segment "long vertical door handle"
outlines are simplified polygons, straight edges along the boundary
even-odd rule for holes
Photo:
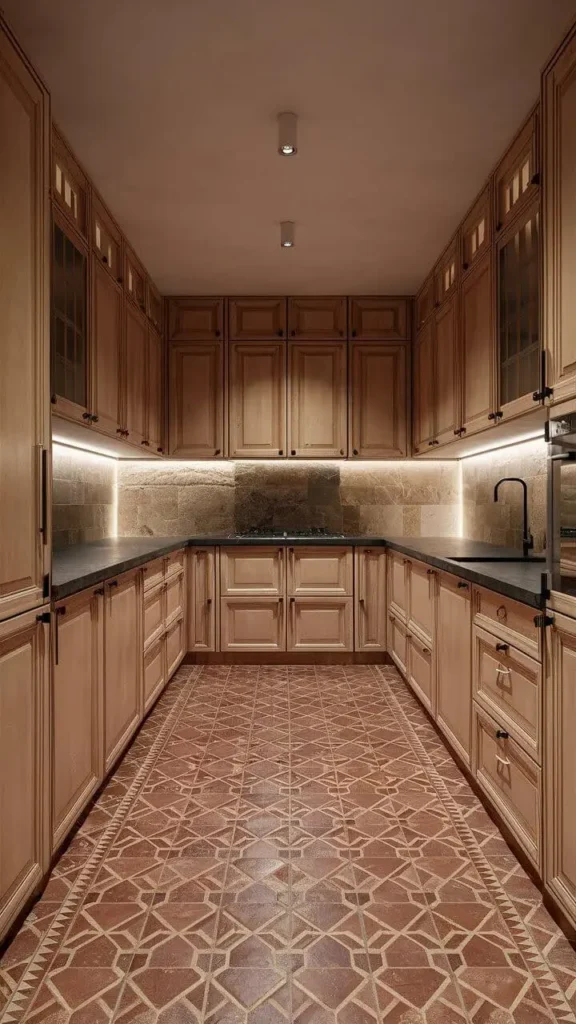
[[[43,545],[49,544],[48,531],[48,450],[43,446],[39,446],[40,458],[40,501],[41,505],[40,514],[40,522],[39,531],[42,535],[43,539]]]

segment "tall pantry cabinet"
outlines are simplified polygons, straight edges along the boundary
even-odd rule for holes
[[[49,428],[47,394],[48,380],[48,213],[49,99],[0,17],[0,136],[4,142],[0,164],[0,355],[0,693],[0,937],[41,880],[46,867],[48,850],[45,789],[47,777],[48,628],[45,622],[49,564]]]

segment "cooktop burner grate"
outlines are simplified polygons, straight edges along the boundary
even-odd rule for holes
[[[251,527],[248,530],[238,534],[238,536],[255,537],[309,537],[313,538],[330,537],[344,537],[343,534],[334,532],[324,527],[310,527],[303,529],[284,529],[273,527],[269,528]]]

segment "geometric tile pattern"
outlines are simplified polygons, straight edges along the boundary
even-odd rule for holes
[[[44,893],[0,961],[0,1024],[399,1024],[545,1024],[552,1021],[576,1022],[576,954],[545,910],[539,895],[394,668],[375,666],[185,666],[179,670],[57,864]]]

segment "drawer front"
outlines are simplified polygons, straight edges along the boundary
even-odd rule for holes
[[[434,666],[431,648],[427,647],[408,633],[406,649],[407,669],[406,675],[409,683],[417,695],[432,712],[435,704],[434,681]]]
[[[436,571],[423,563],[410,562],[408,569],[408,618],[409,628],[414,627],[431,642],[434,635],[435,603]]]
[[[146,712],[163,687],[166,677],[166,663],[165,659],[166,647],[165,638],[162,637],[149,647],[144,657],[144,707]]]
[[[538,610],[482,588],[474,588],[474,596],[475,624],[495,634],[500,638],[528,654],[541,660],[541,628],[536,626],[534,620]]]
[[[541,850],[541,770],[512,737],[500,739],[496,735],[502,728],[475,703],[473,708],[474,722],[474,773],[477,781],[516,837],[535,866],[540,870]]]
[[[221,602],[221,651],[282,651],[286,649],[286,638],[284,604],[283,599],[273,598],[224,598]]]
[[[351,596],[353,591],[353,554],[351,548],[330,547],[313,548],[303,547],[290,548],[288,554],[288,594],[294,596],[312,596],[316,595]]]
[[[222,548],[220,557],[221,573],[221,596],[275,595],[282,596],[284,592],[285,564],[284,549],[280,547],[253,547]]]
[[[541,713],[542,691],[542,667],[540,663],[476,626],[474,633],[473,685],[475,700],[506,727],[517,741],[537,762],[541,764]]]
[[[179,619],[169,627],[165,635],[166,655],[166,678],[169,679],[180,663],[186,652],[186,643],[184,619]]]
[[[185,582],[185,577],[183,573],[179,573],[181,574],[169,576],[165,585],[166,594],[165,599],[165,614],[167,623],[171,622],[174,618],[183,616],[184,612],[185,596],[185,592],[184,588]]]
[[[163,582],[164,578],[164,559],[158,558],[146,564],[143,568],[144,590],[146,592],[153,589]]]
[[[185,558],[186,556],[185,549],[180,549],[180,550],[172,552],[164,559],[166,578],[176,574],[185,572]]]
[[[407,612],[407,572],[408,560],[404,555],[388,552],[388,590],[390,607],[395,613],[405,620]]]
[[[289,598],[288,651],[339,651],[344,652],[353,650],[352,609],[352,598],[317,598]]]
[[[388,639],[388,652],[402,673],[406,676],[407,668],[407,647],[406,630],[404,624],[399,620],[395,614],[389,614]]]
[[[144,645],[145,647],[164,631],[165,619],[165,585],[161,582],[155,589],[144,593]]]

